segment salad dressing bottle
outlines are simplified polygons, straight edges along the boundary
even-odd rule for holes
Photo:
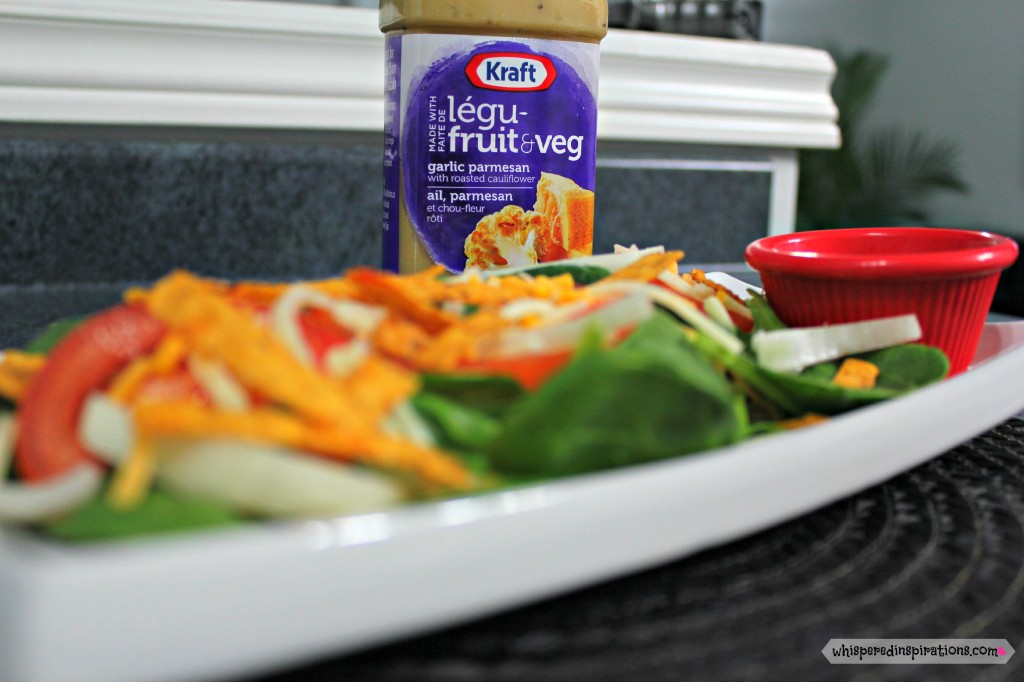
[[[439,263],[452,272],[549,261],[592,253],[593,234],[599,41],[607,34],[607,0],[380,0],[380,27],[386,37],[386,96],[383,213],[383,267],[402,272],[415,272]]]

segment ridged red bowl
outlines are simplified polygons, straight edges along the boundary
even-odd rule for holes
[[[746,262],[760,274],[767,299],[782,320],[789,326],[809,326],[856,321],[915,312],[923,330],[922,343],[939,347],[949,356],[952,375],[966,369],[974,354],[1001,272],[1017,259],[1018,247],[1012,239],[986,232],[937,228],[900,227],[835,229],[770,236],[751,243],[746,250]]]

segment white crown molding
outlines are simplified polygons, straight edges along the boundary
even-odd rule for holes
[[[600,82],[599,133],[618,139],[657,139],[789,147],[835,147],[839,145],[838,112],[829,92],[836,67],[827,52],[806,48],[731,40],[612,30],[602,44]]]
[[[377,131],[383,129],[383,47],[375,10],[241,0],[0,0],[0,122],[192,126]],[[796,47],[613,30],[602,44],[598,135],[603,139],[646,140],[793,147],[836,147],[839,143],[836,109],[829,93],[835,65],[825,52]]]

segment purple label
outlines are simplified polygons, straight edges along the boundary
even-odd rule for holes
[[[401,62],[402,42],[400,37],[393,37],[386,41],[385,123],[384,130],[384,156],[383,163],[384,185],[382,208],[383,227],[382,244],[383,248],[382,261],[383,268],[398,272],[399,264],[399,196],[400,180],[399,143],[401,124]]]
[[[593,196],[596,148],[596,45],[549,41],[422,35],[410,35],[388,41],[389,57],[404,54],[400,153],[405,204],[412,228],[434,261],[457,273],[469,265],[485,267],[559,258],[588,252],[592,246]]]

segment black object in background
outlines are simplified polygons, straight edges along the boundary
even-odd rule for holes
[[[1001,313],[1018,317],[1024,317],[1024,255],[1021,255],[1013,265],[1001,274],[991,308],[993,312]],[[1024,244],[1020,244],[1022,240],[1018,240],[1018,246],[1022,247],[1022,253],[1024,253]]]
[[[760,0],[612,0],[609,4],[609,25],[613,27],[747,40],[760,40],[763,8]]]

